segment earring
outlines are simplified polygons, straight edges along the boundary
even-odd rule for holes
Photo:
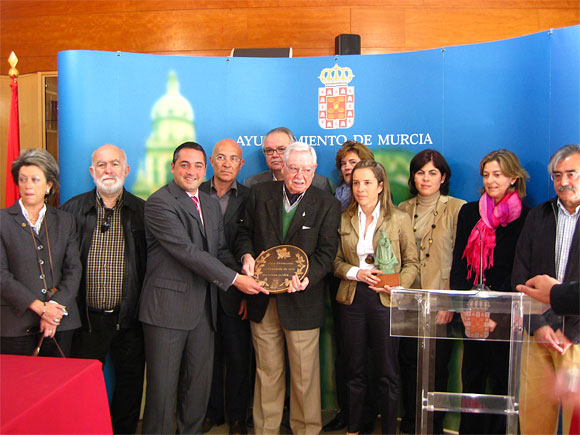
[[[46,192],[47,196],[50,192],[50,189],[47,189]]]

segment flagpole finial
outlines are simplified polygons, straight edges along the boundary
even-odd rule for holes
[[[17,78],[19,74],[18,70],[16,68],[17,62],[18,64],[18,59],[14,52],[12,51],[8,59],[8,61],[11,67],[9,71],[9,76],[12,78]]]

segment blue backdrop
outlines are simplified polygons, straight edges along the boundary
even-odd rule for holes
[[[530,174],[528,204],[535,205],[554,194],[545,168],[551,152],[566,144],[580,142],[580,52],[580,25],[501,41],[408,53],[282,59],[186,57],[87,51],[68,51],[59,53],[59,126],[61,181],[61,201],[94,187],[88,171],[91,151],[105,143],[113,143],[125,149],[132,168],[126,186],[130,189],[153,188],[152,179],[169,177],[167,156],[182,140],[195,139],[210,153],[214,143],[229,136],[241,143],[246,162],[240,174],[241,180],[267,168],[260,148],[263,133],[276,126],[289,126],[299,138],[316,146],[319,159],[318,171],[336,181],[335,153],[344,140],[357,139],[368,144],[386,166],[393,185],[405,186],[410,156],[425,148],[435,148],[443,153],[452,168],[451,190],[453,195],[468,200],[476,200],[481,183],[479,161],[488,151],[506,147],[516,153]],[[322,128],[333,104],[348,125],[344,128]],[[396,202],[405,198],[405,190],[396,190]],[[341,96],[352,98],[352,103],[340,101]]]

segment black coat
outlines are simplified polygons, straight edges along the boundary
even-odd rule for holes
[[[69,213],[47,206],[46,214],[38,235],[34,234],[36,241],[36,248],[32,238],[31,229],[22,213],[18,201],[9,208],[0,211],[0,334],[4,337],[24,337],[28,328],[39,325],[40,317],[27,307],[36,300],[44,301],[46,296],[42,292],[46,280],[47,286],[54,286],[59,290],[52,299],[66,307],[69,315],[64,317],[58,331],[64,331],[78,328],[81,324],[76,298],[82,272],[82,268],[79,256],[77,235],[74,229],[74,218]],[[37,254],[43,262],[45,279],[39,278],[41,274]],[[49,245],[53,263],[54,278],[51,273],[49,250]],[[50,246],[46,237],[45,226],[47,226]]]
[[[137,321],[137,307],[146,270],[147,254],[144,224],[144,201],[123,189],[123,202],[121,212],[121,217],[125,239],[125,277],[123,281],[123,289],[119,317],[119,327],[124,328],[129,327],[132,323]],[[80,244],[81,261],[85,270],[94,230],[97,222],[96,189],[71,198],[61,208],[75,215]],[[78,294],[78,301],[81,312],[84,327],[90,330],[88,315],[86,280],[86,275],[83,271],[83,276]]]
[[[496,230],[496,245],[494,249],[494,263],[492,267],[484,271],[485,283],[491,290],[505,292],[515,291],[511,284],[512,268],[517,242],[530,208],[522,204],[522,211],[519,218],[504,227],[500,225]],[[450,278],[450,288],[456,290],[470,290],[474,285],[472,273],[471,279],[467,280],[467,261],[462,257],[470,234],[480,218],[479,209],[479,201],[464,204],[460,211],[458,217],[455,246],[453,252],[453,260]]]
[[[239,228],[242,222],[246,203],[248,198],[250,189],[238,182],[237,183],[237,194],[231,194],[223,219],[223,224],[226,243],[233,256],[235,252],[235,243]],[[220,291],[218,294],[219,301],[225,313],[232,318],[241,318],[238,314],[240,306],[244,293],[231,286],[226,292]],[[200,191],[210,194],[211,181],[206,181],[200,185]],[[239,272],[240,268],[238,264],[235,268]]]
[[[307,274],[310,283],[305,290],[291,294],[287,293],[272,296],[261,294],[248,297],[248,318],[255,322],[260,322],[265,314],[271,296],[276,298],[279,317],[282,327],[291,330],[305,330],[318,328],[322,326],[324,314],[324,279],[332,270],[338,246],[338,229],[340,221],[340,202],[329,193],[312,186],[306,191],[298,206],[285,238],[282,238],[282,217],[283,181],[260,183],[252,186],[246,208],[245,217],[240,229],[236,245],[236,258],[241,258],[243,254],[249,253],[255,258],[263,251],[281,244],[288,244],[300,247],[309,257],[309,270]]]
[[[523,284],[529,279],[538,274],[545,274],[555,277],[556,273],[555,266],[555,254],[557,219],[558,214],[557,203],[557,197],[534,208],[529,214],[518,243],[514,263],[512,285]],[[575,344],[580,343],[580,317],[571,315],[562,317],[556,314],[550,309],[543,314],[531,316],[530,325],[530,333],[533,334],[539,327],[550,325],[554,330],[561,329],[565,321],[564,334]],[[579,280],[580,274],[580,219],[576,225],[569,253],[568,261],[563,281],[568,283]]]

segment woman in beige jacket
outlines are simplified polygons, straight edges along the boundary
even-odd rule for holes
[[[374,265],[375,251],[383,233],[387,237],[397,263],[394,267],[394,273],[400,273],[401,286],[410,288],[418,272],[418,261],[410,217],[394,207],[391,200],[390,188],[386,172],[381,164],[371,160],[363,160],[355,166],[351,176],[352,202],[341,218],[339,247],[334,266],[334,273],[341,281],[337,295],[337,301],[342,304],[340,312],[344,344],[347,357],[347,383],[349,410],[348,433],[358,433],[361,428],[364,400],[367,388],[366,365],[368,339],[372,348],[378,373],[379,409],[382,415],[382,433],[396,433],[396,424],[399,384],[399,374],[397,358],[398,338],[390,336],[390,288],[377,287],[379,280],[376,275],[383,273]]]
[[[420,263],[420,271],[411,287],[418,289],[450,289],[449,280],[452,262],[458,214],[465,201],[448,196],[451,171],[443,156],[436,150],[426,149],[415,155],[410,164],[409,188],[414,197],[400,204],[398,208],[407,213],[412,220],[415,240]],[[401,433],[415,433],[417,376],[417,339],[403,337],[400,341],[399,355],[402,398],[404,414],[401,424]],[[454,341],[448,340],[438,340],[436,358],[436,391],[446,391],[448,376],[447,366]],[[443,433],[443,412],[437,412],[434,418],[434,433]],[[448,324],[454,315],[450,312],[438,312],[437,324]]]

